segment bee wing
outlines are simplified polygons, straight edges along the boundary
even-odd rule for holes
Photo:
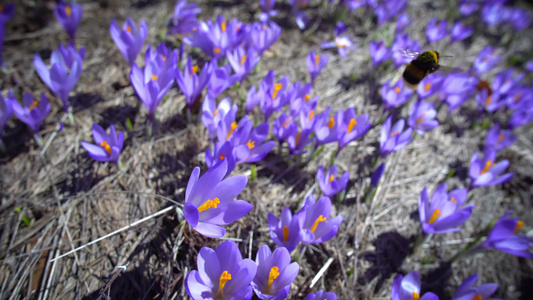
[[[415,51],[407,49],[400,49],[399,52],[403,56],[408,59],[416,59],[420,53]]]

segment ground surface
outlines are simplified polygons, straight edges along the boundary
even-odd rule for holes
[[[87,49],[83,74],[72,95],[76,124],[57,131],[63,112],[57,100],[52,96],[52,110],[41,131],[46,140],[55,135],[43,154],[21,122],[11,120],[5,134],[8,154],[0,157],[0,298],[95,299],[103,293],[114,299],[187,299],[183,284],[184,276],[196,266],[196,258],[201,246],[216,247],[221,241],[205,238],[180,223],[184,220],[176,208],[56,261],[50,259],[177,203],[183,203],[185,187],[194,166],[206,169],[203,154],[208,144],[202,125],[188,125],[181,112],[186,102],[176,86],[170,91],[168,100],[159,106],[153,138],[144,135],[146,112],[129,84],[127,64],[111,40],[108,29],[112,17],[120,23],[127,17],[146,20],[149,30],[147,44],[158,45],[158,37],[173,9],[174,1],[103,1],[81,1],[84,12],[77,39]],[[301,271],[292,287],[290,299],[303,299],[307,293],[321,289],[335,291],[341,299],[386,299],[390,297],[390,286],[396,274],[418,270],[422,276],[424,289],[434,291],[447,300],[461,281],[473,273],[480,274],[480,282],[499,283],[498,296],[507,299],[528,299],[533,281],[533,262],[502,253],[483,253],[457,261],[450,268],[439,264],[464,246],[491,221],[510,209],[532,229],[533,129],[529,126],[517,130],[518,140],[500,156],[511,161],[510,170],[516,174],[513,180],[501,186],[473,190],[474,213],[461,232],[433,237],[416,255],[409,252],[409,241],[420,231],[417,209],[418,196],[425,186],[431,191],[444,181],[452,188],[467,187],[469,160],[483,142],[485,134],[479,129],[472,129],[474,104],[470,103],[449,117],[445,108],[439,114],[442,125],[387,158],[387,170],[375,196],[364,202],[360,200],[370,171],[369,160],[379,149],[379,126],[370,130],[363,140],[351,144],[341,152],[337,162],[341,170],[351,171],[349,188],[342,203],[335,203],[334,214],[343,214],[344,220],[336,237],[329,242],[308,248],[300,261]],[[239,197],[252,203],[255,207],[246,217],[228,226],[228,237],[237,240],[244,257],[254,258],[258,248],[265,243],[273,246],[266,222],[268,211],[278,215],[285,204],[294,210],[307,194],[320,192],[315,180],[317,165],[327,163],[334,149],[332,145],[306,166],[273,152],[258,164],[258,178],[247,186]],[[350,34],[361,46],[343,59],[332,51],[329,63],[317,80],[314,93],[321,96],[320,109],[333,105],[333,111],[354,106],[359,114],[369,113],[373,124],[378,124],[383,110],[378,87],[390,77],[398,78],[401,71],[374,71],[368,52],[368,42],[388,36],[394,27],[378,29],[362,10],[346,19]],[[7,25],[4,57],[10,73],[1,76],[2,94],[9,88],[39,94],[48,91],[32,69],[34,52],[44,57],[68,38],[47,6],[51,2],[37,2],[38,7],[31,7],[28,1],[21,1],[15,18]],[[308,79],[304,57],[322,41],[328,39],[333,28],[333,12],[313,2],[308,11],[317,24],[302,34],[284,5],[277,20],[284,30],[280,38],[263,58],[260,69],[244,85],[257,84],[271,68],[278,77],[289,75],[291,82]],[[91,141],[92,122],[126,131],[126,118],[132,119],[135,131],[127,133],[122,159],[125,169],[91,160],[79,141]],[[470,66],[479,50],[488,44],[499,45],[501,32],[486,30],[481,22],[473,23],[479,27],[475,38],[450,46],[434,45],[423,48],[445,48],[451,66]],[[250,23],[259,9],[257,1],[229,1],[197,1],[203,10],[200,19],[206,20],[221,14]],[[418,41],[424,41],[424,27],[430,17],[443,17],[449,11],[445,1],[410,1],[408,12],[417,18],[408,30]],[[504,56],[502,66],[513,55],[527,58],[532,48],[532,30],[516,34],[510,47],[500,50]],[[241,165],[233,173],[250,175],[249,166]],[[408,115],[409,105],[396,113],[402,116]],[[22,215],[32,220],[30,226],[23,225]],[[126,271],[114,268],[129,262]],[[320,273],[330,257],[332,264]],[[455,176],[445,179],[453,168]]]

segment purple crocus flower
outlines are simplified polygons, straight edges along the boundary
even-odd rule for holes
[[[225,241],[218,246],[215,250],[207,247],[202,247],[198,255],[197,262],[198,271],[194,270],[189,273],[185,280],[185,288],[190,297],[195,300],[210,299],[243,299],[247,300],[251,299],[252,293],[252,288],[250,284],[256,274],[257,266],[255,262],[249,259],[243,259],[238,247],[233,241]]]
[[[261,54],[275,43],[279,37],[281,33],[281,28],[277,24],[272,22],[260,24],[258,23],[253,23],[250,27],[250,31],[246,39],[247,45],[248,47],[252,46]]]
[[[202,12],[196,3],[187,3],[187,0],[179,0],[176,4],[172,18],[172,24],[168,30],[167,34],[187,34],[198,28],[197,20],[196,15]]]
[[[458,288],[453,296],[452,300],[469,300],[473,299],[486,300],[502,300],[498,298],[489,298],[497,289],[498,285],[494,283],[482,284],[476,287],[472,287],[478,279],[478,275],[474,274],[465,279]]]
[[[341,0],[340,3],[345,5],[348,6],[349,10],[352,11],[356,10],[363,7],[367,5],[367,0]],[[331,0],[330,3],[332,2]]]
[[[242,47],[238,47],[233,51],[227,51],[227,59],[229,63],[233,69],[235,73],[234,77],[235,77],[234,81],[238,81],[242,82],[249,73],[254,69],[257,64],[261,60],[261,56],[257,52],[254,47],[251,47],[246,50]]]
[[[218,225],[226,225],[232,223],[247,214],[253,207],[251,204],[243,200],[233,200],[245,187],[248,180],[246,176],[242,175],[231,176],[225,179],[223,177],[227,174],[228,162],[224,159],[209,169],[200,177],[200,168],[196,167],[192,173],[187,186],[185,198],[184,213],[184,217],[194,230],[205,236],[213,238],[219,238],[224,237],[226,230]]]
[[[322,48],[330,48],[337,47],[339,55],[342,57],[346,57],[347,55],[347,51],[349,50],[353,50],[357,48],[348,37],[344,36],[336,36],[334,41],[328,42],[323,42],[321,45]]]
[[[302,11],[303,9],[307,8],[308,4],[309,4],[310,0],[289,0],[289,4],[291,5],[292,9],[292,14],[295,16],[297,25],[302,30],[307,26],[310,21],[306,14]]]
[[[251,284],[256,295],[261,299],[278,300],[285,299],[289,294],[291,284],[299,273],[299,266],[297,262],[291,263],[291,257],[289,251],[284,247],[277,248],[272,252],[268,245],[264,245],[259,248],[256,256],[257,272]]]
[[[10,20],[13,16],[15,12],[15,7],[13,3],[7,3],[5,4],[0,4],[0,24],[4,24]]]
[[[369,45],[369,49],[371,58],[372,58],[373,66],[375,68],[381,64],[383,62],[387,60],[391,57],[392,53],[391,53],[390,49],[387,48],[384,41],[377,42],[373,41],[371,41]]]
[[[468,0],[461,1],[459,8],[460,13],[464,16],[468,16],[475,12],[475,11],[479,9],[479,3]]]
[[[515,7],[516,8],[511,8],[509,9],[510,13],[509,21],[516,31],[520,31],[525,29],[529,27],[532,23],[531,15],[525,10],[523,8]]]
[[[295,154],[300,155],[306,153],[305,147],[313,142],[316,139],[313,137],[311,137],[312,130],[310,129],[303,129],[303,130],[295,132],[295,134],[288,137],[287,142],[289,146],[289,150],[290,154]]]
[[[305,218],[302,229],[304,233],[302,239],[303,245],[322,243],[329,240],[335,236],[343,219],[343,215],[339,215],[333,218],[330,218],[332,206],[331,199],[325,196],[320,198],[315,203],[315,198],[311,193],[305,200],[301,212],[305,214]]]
[[[279,141],[281,145],[288,137],[293,135],[298,129],[298,125],[291,116],[287,116],[284,112],[275,120],[273,127],[273,133]]]
[[[25,92],[23,96],[23,107],[16,101],[12,101],[13,107],[13,111],[17,118],[26,124],[31,128],[34,133],[38,133],[40,128],[41,124],[49,113],[51,106],[48,99],[44,93],[41,94],[41,100],[35,100],[32,94]]]
[[[409,63],[412,59],[402,54],[400,50],[405,49],[409,49],[416,52],[420,52],[420,47],[419,43],[415,40],[411,40],[408,33],[398,33],[392,46],[390,52],[392,52],[392,56],[395,67],[397,68],[402,65]]]
[[[349,178],[349,172],[347,171],[342,174],[338,179],[337,176],[337,165],[332,165],[326,173],[322,164],[317,170],[317,180],[322,191],[326,196],[331,197],[338,193],[342,191],[346,188]]]
[[[395,84],[392,87],[389,80],[382,86],[381,93],[385,107],[385,111],[395,107],[399,106],[408,101],[412,94],[412,90],[404,87],[403,80],[397,80]]]
[[[404,12],[397,17],[396,26],[396,32],[397,34],[404,31],[412,22],[409,18],[409,14],[406,12]],[[415,51],[417,51],[411,48],[403,48],[406,49],[410,49]]]
[[[146,38],[148,29],[145,21],[141,20],[138,30],[132,18],[127,18],[122,27],[122,30],[119,29],[117,22],[113,19],[110,26],[110,32],[111,36],[118,48],[130,65],[135,63],[136,58],[139,53],[140,52]]]
[[[490,26],[493,26],[509,21],[511,16],[511,12],[509,8],[505,6],[502,2],[498,3],[498,1],[490,1],[482,7],[481,14],[482,19]]]
[[[434,192],[430,202],[427,188],[424,188],[420,195],[418,207],[419,207],[419,216],[424,234],[439,234],[451,232],[460,231],[460,228],[452,228],[462,225],[471,216],[474,205],[462,206],[466,200],[467,194],[467,189],[456,189],[447,194],[447,184],[441,184]]]
[[[211,68],[212,72],[208,81],[207,89],[207,93],[214,98],[226,91],[230,86],[234,84],[234,80],[235,78],[231,76],[231,67],[227,64],[219,68],[217,66],[217,60],[213,59],[211,62]]]
[[[461,73],[452,73],[446,76],[442,84],[441,97],[444,97],[446,102],[449,106],[449,112],[453,111],[459,107],[472,96],[474,90],[478,83],[478,78],[470,75],[465,72]]]
[[[428,102],[421,99],[417,100],[410,113],[408,121],[408,125],[412,128],[419,134],[423,134],[427,131],[432,129],[438,126],[439,124],[438,120],[435,119],[437,114],[436,110],[433,107],[433,102]]]
[[[523,109],[515,111],[511,116],[508,123],[509,128],[513,129],[527,124],[531,122],[533,122],[533,108],[532,110],[531,108],[527,110]]]
[[[385,157],[389,154],[393,152],[397,151],[403,148],[413,140],[412,133],[412,128],[408,128],[404,131],[404,127],[405,121],[402,119],[398,120],[391,129],[392,117],[393,116],[389,116],[384,122],[381,130],[380,141],[380,153],[381,157]]]
[[[496,55],[496,51],[494,47],[487,46],[481,50],[476,57],[474,62],[473,67],[474,72],[478,75],[484,74],[492,69],[500,62],[501,56]]]
[[[271,17],[275,16],[278,14],[278,10],[274,10],[274,5],[275,7],[276,0],[260,0],[260,6],[263,12],[260,14],[259,19],[261,22],[265,23],[269,21]]]
[[[333,292],[325,292],[322,290],[320,290],[315,293],[311,293],[306,296],[305,300],[337,300],[337,297],[335,293]]]
[[[233,139],[234,150],[234,154],[238,163],[249,163],[256,162],[264,158],[275,145],[276,141],[270,141],[264,142],[268,135],[269,131],[269,124],[265,122],[252,129],[253,123],[245,115],[241,120],[238,127],[235,131]]]
[[[205,96],[204,101],[202,107],[202,115],[201,117],[202,123],[206,128],[208,132],[209,139],[213,141],[217,135],[217,129],[221,121],[225,119],[226,115],[232,110],[238,110],[236,103],[232,107],[231,99],[227,97],[223,99],[219,102],[218,107],[216,104],[216,99],[208,94]]]
[[[499,72],[494,78],[492,86],[493,93],[498,93],[504,95],[508,93],[518,85],[520,81],[524,78],[525,74],[521,73],[514,77],[513,76],[513,69],[508,69]]]
[[[495,223],[484,242],[480,246],[477,250],[484,250],[482,249],[490,250],[492,249],[508,253],[520,257],[533,258],[533,253],[529,251],[533,246],[533,238],[523,235],[518,235],[517,232],[524,226],[524,222],[518,219],[508,217],[513,211],[509,210]]]
[[[85,54],[85,50],[82,46],[78,52],[73,45],[69,44],[67,47],[59,46],[59,49],[53,50],[50,61],[51,67],[49,70],[37,53],[34,57],[34,66],[41,79],[50,89],[63,103],[65,111],[67,111],[69,106],[68,104],[69,94],[79,79],[81,75],[83,67],[83,59]]]
[[[12,90],[10,89],[8,93],[8,97],[2,97],[0,94],[0,137],[1,139],[4,128],[11,116],[13,112],[13,103],[17,102]]]
[[[378,19],[378,26],[380,26],[391,19],[396,16],[407,7],[407,1],[403,0],[385,0],[378,4],[375,8],[375,13]]]
[[[136,64],[132,64],[130,75],[130,81],[136,92],[138,97],[145,105],[148,110],[148,116],[149,124],[152,124],[155,111],[160,102],[161,102],[172,86],[174,82],[174,69],[170,68],[168,69],[160,68],[156,62],[150,61],[141,69]]]
[[[210,168],[214,166],[222,160],[226,160],[228,165],[225,177],[229,175],[234,170],[236,163],[236,159],[233,153],[233,149],[232,144],[228,141],[221,140],[214,144],[213,150],[208,148],[205,153],[205,159],[207,167]]]
[[[80,142],[82,147],[87,150],[89,156],[95,160],[103,162],[111,162],[120,165],[119,159],[123,146],[124,137],[123,133],[119,131],[118,135],[113,125],[110,126],[109,135],[99,124],[93,124],[92,129],[93,138],[96,144],[92,144],[84,141]]]
[[[268,213],[268,223],[272,240],[278,245],[287,248],[288,251],[293,251],[303,238],[303,233],[302,228],[305,217],[305,213],[301,211],[293,215],[288,207],[283,207],[279,221],[272,213]]]
[[[75,34],[83,13],[81,5],[74,2],[67,3],[63,1],[60,1],[54,10],[55,15],[57,19],[62,25],[69,36],[71,41],[75,41]]]
[[[208,57],[220,59],[226,56],[227,51],[233,51],[237,46],[241,44],[248,33],[247,26],[235,18],[234,20],[228,21],[220,14],[215,22],[209,20],[206,22],[200,22],[198,29],[192,36],[186,37],[182,40],[187,44],[193,47],[199,47]]]
[[[499,124],[496,124],[488,131],[485,142],[485,147],[494,149],[496,151],[500,151],[508,147],[513,144],[516,139],[511,130],[499,130]]]
[[[329,59],[329,54],[321,54],[323,55],[316,54],[314,50],[312,50],[308,55],[306,60],[307,64],[307,68],[311,78],[311,82],[313,82],[322,70],[327,64]]]
[[[444,77],[440,74],[432,74],[428,76],[427,76],[421,81],[416,90],[420,98],[424,99],[428,97],[441,90],[441,88],[444,82],[445,77]]]
[[[526,71],[531,72],[533,72],[533,59],[529,59],[531,60],[527,61],[524,67]]]
[[[450,33],[451,40],[450,38],[450,44],[459,41],[463,40],[469,37],[473,34],[474,30],[474,28],[465,26],[462,22],[458,21],[452,26]]]
[[[177,69],[177,63],[178,53],[176,48],[172,50],[166,46],[164,42],[162,42],[154,49],[150,44],[148,47],[145,54],[145,61],[147,65],[150,62],[154,62],[157,66],[159,72],[166,72],[169,70],[173,72]]]
[[[504,160],[496,163],[496,153],[495,149],[487,148],[482,159],[478,158],[479,154],[475,153],[471,159],[469,171],[469,175],[471,180],[470,187],[472,188],[482,186],[487,186],[494,185],[506,182],[513,177],[513,173],[508,173],[500,176],[509,165],[509,160]]]
[[[357,118],[355,108],[351,107],[344,112],[341,109],[337,114],[337,119],[338,147],[338,152],[351,142],[362,137],[371,127],[368,114],[363,114]]]
[[[275,78],[274,71],[270,70],[261,83],[259,91],[261,101],[259,102],[261,111],[265,117],[265,121],[267,121],[273,113],[286,104],[283,100],[286,100],[286,98],[282,96],[289,85],[289,79],[287,75],[275,82],[274,76]]]
[[[432,18],[428,23],[426,29],[426,35],[428,42],[432,43],[437,42],[441,40],[446,36],[447,32],[447,27],[448,25],[446,20],[444,20],[439,22],[436,18]]]
[[[208,83],[210,78],[210,66],[206,63],[198,76],[198,66],[196,65],[193,66],[192,62],[191,57],[188,57],[183,73],[177,68],[175,74],[177,84],[182,92],[186,97],[186,101],[190,110],[197,99],[201,95],[202,91]]]
[[[502,95],[498,92],[490,94],[489,90],[484,88],[476,94],[475,99],[478,105],[479,110],[485,110],[492,113],[502,107],[506,105],[506,98],[502,97]]]
[[[372,187],[376,187],[381,179],[385,169],[385,163],[382,163],[381,165],[376,168],[371,177],[371,185]]]
[[[396,276],[393,282],[391,292],[391,300],[410,300],[414,299],[425,300],[439,300],[438,296],[430,292],[428,292],[421,297],[420,296],[421,286],[421,282],[419,274],[417,271],[412,271],[404,277],[400,274]]]

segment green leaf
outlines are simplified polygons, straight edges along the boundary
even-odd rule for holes
[[[133,130],[133,126],[131,121],[128,117],[126,120],[126,124],[128,128],[128,129],[131,133]]]

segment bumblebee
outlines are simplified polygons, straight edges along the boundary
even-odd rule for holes
[[[437,51],[427,51],[420,53],[414,51],[408,50],[400,50],[400,51],[404,57],[413,59],[406,67],[403,73],[402,77],[404,82],[406,86],[412,89],[416,89],[418,85],[427,75],[443,69],[450,69],[439,65],[439,60],[441,56]]]

